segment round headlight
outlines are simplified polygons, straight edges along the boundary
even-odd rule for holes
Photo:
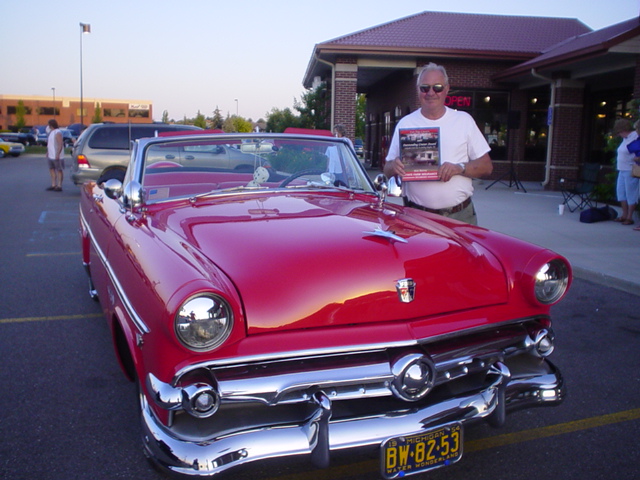
[[[175,332],[180,341],[191,350],[200,351],[211,350],[221,345],[228,337],[231,331],[233,323],[233,313],[228,303],[220,297],[213,295],[203,295],[189,299],[182,306],[175,317]]]
[[[559,259],[555,259],[542,266],[535,276],[535,287],[534,287],[536,299],[543,304],[551,304],[559,300],[567,290],[569,281],[569,273],[567,265]]]

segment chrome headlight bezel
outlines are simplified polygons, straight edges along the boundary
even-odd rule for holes
[[[201,352],[211,351],[221,346],[227,339],[233,330],[234,316],[231,306],[224,298],[219,295],[211,293],[203,293],[191,297],[184,301],[176,313],[174,320],[174,329],[176,337],[182,345],[192,351]]]
[[[570,277],[570,272],[568,264],[560,259],[556,258],[547,262],[539,268],[534,277],[533,293],[537,301],[545,305],[550,305],[559,301],[564,295],[569,287]]]

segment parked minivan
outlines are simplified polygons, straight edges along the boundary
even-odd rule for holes
[[[71,174],[72,181],[78,185],[90,181],[97,181],[105,170],[125,170],[129,162],[132,142],[140,138],[157,136],[159,133],[189,130],[202,130],[198,127],[187,125],[151,124],[128,124],[100,123],[90,125],[78,138],[72,151]]]

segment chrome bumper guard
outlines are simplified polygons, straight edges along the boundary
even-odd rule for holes
[[[502,362],[493,363],[488,373],[489,384],[481,390],[452,397],[435,404],[426,405],[408,404],[406,409],[367,416],[331,420],[332,405],[328,396],[320,390],[308,400],[317,408],[305,423],[249,429],[210,439],[191,441],[177,438],[157,420],[149,406],[144,395],[140,395],[142,410],[143,438],[146,451],[152,461],[175,473],[194,476],[212,476],[242,464],[272,458],[307,454],[317,466],[326,467],[329,461],[330,451],[378,445],[389,438],[419,432],[425,429],[453,421],[467,422],[484,418],[494,425],[503,424],[507,410],[547,404],[552,405],[563,401],[564,385],[560,372],[549,362],[543,359],[534,370],[528,365],[513,365],[513,371]]]

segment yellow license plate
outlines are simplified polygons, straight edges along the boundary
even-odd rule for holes
[[[462,456],[462,445],[463,429],[461,423],[454,423],[415,434],[388,439],[381,445],[381,457],[382,477],[389,479],[393,479],[439,467],[449,465],[458,461]]]

